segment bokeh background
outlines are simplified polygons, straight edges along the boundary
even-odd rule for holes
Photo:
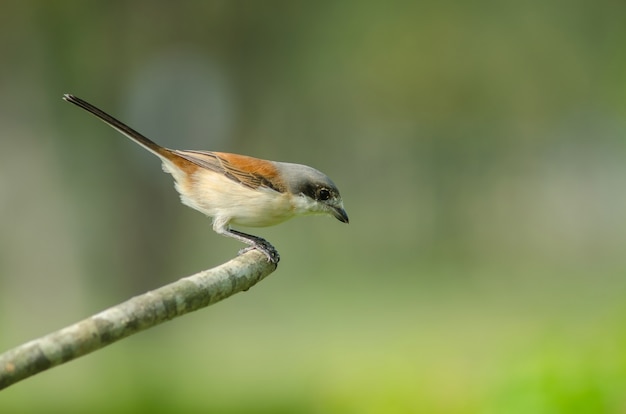
[[[163,174],[157,159],[60,97],[69,92],[89,100],[165,146],[184,149],[213,149],[311,165],[329,174],[341,189],[351,224],[314,216],[255,232],[273,242],[283,256],[279,269],[262,283],[215,306],[181,318],[0,391],[0,413],[81,412],[366,413],[625,413],[626,405],[626,3],[611,1],[510,1],[328,2],[272,1],[100,2],[27,0],[2,2],[0,27],[0,350],[5,350],[69,324],[140,293],[228,260],[241,246],[212,232],[208,218],[179,204],[170,176]]]

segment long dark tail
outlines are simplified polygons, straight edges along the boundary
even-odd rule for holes
[[[110,126],[129,138],[158,156],[169,158],[172,156],[169,150],[157,144],[140,133],[98,108],[83,100],[71,94],[66,94],[62,97],[66,101],[76,105],[81,108],[89,112]]]

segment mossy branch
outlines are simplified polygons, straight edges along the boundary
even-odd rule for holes
[[[247,290],[270,274],[276,269],[276,265],[268,262],[264,254],[256,250],[251,250],[213,269],[206,270],[133,298],[67,327],[14,348],[0,355],[0,390],[26,378],[104,347],[116,341],[174,318],[213,304],[238,292]]]

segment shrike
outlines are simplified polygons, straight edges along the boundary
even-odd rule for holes
[[[242,155],[209,151],[173,150],[160,146],[138,132],[84,100],[70,94],[65,94],[63,99],[84,109],[160,158],[162,162],[163,170],[174,177],[176,189],[179,193],[182,203],[203,213],[212,218],[214,232],[237,239],[263,252],[270,262],[277,264],[280,258],[275,248],[264,239],[232,229],[230,224],[251,227],[262,227],[275,225],[296,216],[319,214],[331,215],[345,223],[349,222],[340,194],[335,184],[326,175],[311,167],[297,164],[264,160]]]

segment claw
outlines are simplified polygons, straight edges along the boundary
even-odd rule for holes
[[[259,251],[264,254],[269,262],[277,265],[280,260],[280,256],[277,250],[267,241],[263,240],[263,242],[260,241],[253,246],[250,246],[239,251],[238,254],[241,255],[251,250],[255,249]]]

